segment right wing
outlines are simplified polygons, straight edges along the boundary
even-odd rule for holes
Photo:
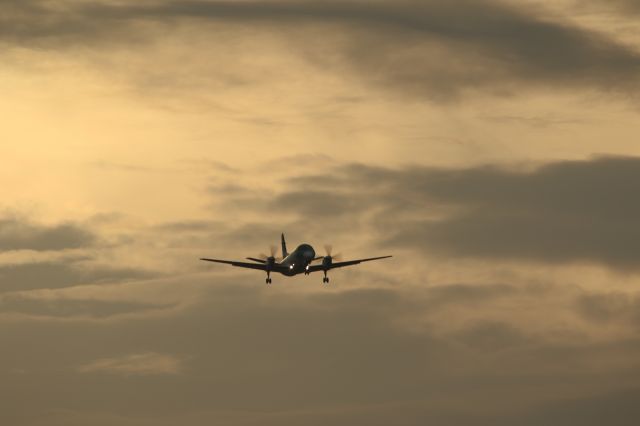
[[[377,260],[384,259],[392,257],[393,256],[382,256],[370,258],[339,262],[335,262],[331,264],[331,265],[327,270],[343,267],[359,264],[365,262]],[[326,268],[321,263],[317,265],[312,265],[306,270],[309,272],[323,271]]]
[[[266,264],[262,263],[258,264],[259,263],[253,263],[234,261],[224,260],[205,258],[201,258],[200,260],[211,262],[221,263],[243,268],[253,269],[266,271]],[[278,265],[273,265],[271,271],[277,271],[283,268]]]

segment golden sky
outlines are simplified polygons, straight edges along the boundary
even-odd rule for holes
[[[640,261],[640,142],[640,3],[632,0],[492,1],[128,0],[0,0],[0,159],[0,342],[0,423],[10,425],[364,425],[635,425],[640,417]],[[239,259],[267,251],[285,231],[291,247],[306,241],[320,251],[329,242],[348,259],[393,254],[394,259],[333,271],[327,287],[319,276],[275,277],[268,288],[261,273],[200,263],[199,256]]]

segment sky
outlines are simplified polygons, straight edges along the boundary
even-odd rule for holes
[[[17,426],[322,425],[636,425],[640,416],[640,200],[640,2],[632,0],[408,0],[396,1],[224,0],[0,0],[0,159],[0,342],[0,423]],[[349,259],[391,254],[394,258],[330,272],[331,283],[323,286],[320,274],[290,278],[276,275],[268,287],[261,272],[199,262],[200,257],[239,259],[268,251],[283,231],[291,248],[306,241],[321,254],[326,243]]]

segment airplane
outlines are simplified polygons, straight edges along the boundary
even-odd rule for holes
[[[199,258],[203,261],[213,262],[232,265],[232,266],[265,271],[267,273],[266,284],[272,284],[271,273],[276,272],[286,276],[292,276],[304,273],[306,275],[315,272],[322,271],[324,274],[323,283],[328,284],[330,280],[326,273],[332,269],[354,265],[365,262],[393,257],[391,255],[369,258],[338,262],[334,262],[340,255],[331,256],[331,246],[325,246],[327,255],[316,257],[315,251],[311,245],[307,244],[300,244],[293,252],[288,253],[284,234],[281,235],[282,258],[279,262],[275,257],[276,251],[276,246],[271,246],[270,256],[262,255],[258,258],[250,257],[245,258],[253,263],[246,262],[225,260],[206,258]],[[312,262],[322,259],[322,264],[311,265]]]

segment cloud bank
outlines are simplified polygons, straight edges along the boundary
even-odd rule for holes
[[[7,2],[0,36],[0,40],[9,45],[60,50],[88,44],[101,50],[110,44],[135,43],[141,46],[173,27],[186,26],[197,29],[215,47],[218,42],[216,29],[222,25],[240,28],[252,27],[254,31],[283,35],[287,43],[318,66],[331,68],[351,81],[358,81],[407,100],[450,101],[471,93],[514,95],[537,89],[556,90],[583,89],[614,93],[627,97],[639,86],[640,53],[628,46],[596,31],[563,21],[560,17],[551,18],[541,9],[489,0],[449,2],[436,0],[388,2],[245,1],[239,2],[211,1],[168,1],[129,3],[47,2],[32,0],[27,2]]]
[[[320,199],[332,212],[331,220],[338,220],[341,214],[377,211],[371,226],[378,226],[379,246],[416,249],[435,255],[461,257],[526,260],[550,263],[593,262],[624,270],[634,270],[639,267],[640,239],[636,224],[640,206],[634,194],[640,189],[640,160],[633,157],[603,157],[584,161],[559,161],[526,170],[493,166],[485,166],[454,169],[415,166],[402,169],[393,169],[360,165],[348,165],[323,175],[300,176],[289,181],[295,186],[315,185],[320,193],[288,192],[277,197],[273,204],[284,210],[296,211],[303,218],[315,212],[314,220],[324,216],[321,209],[308,209]]]

